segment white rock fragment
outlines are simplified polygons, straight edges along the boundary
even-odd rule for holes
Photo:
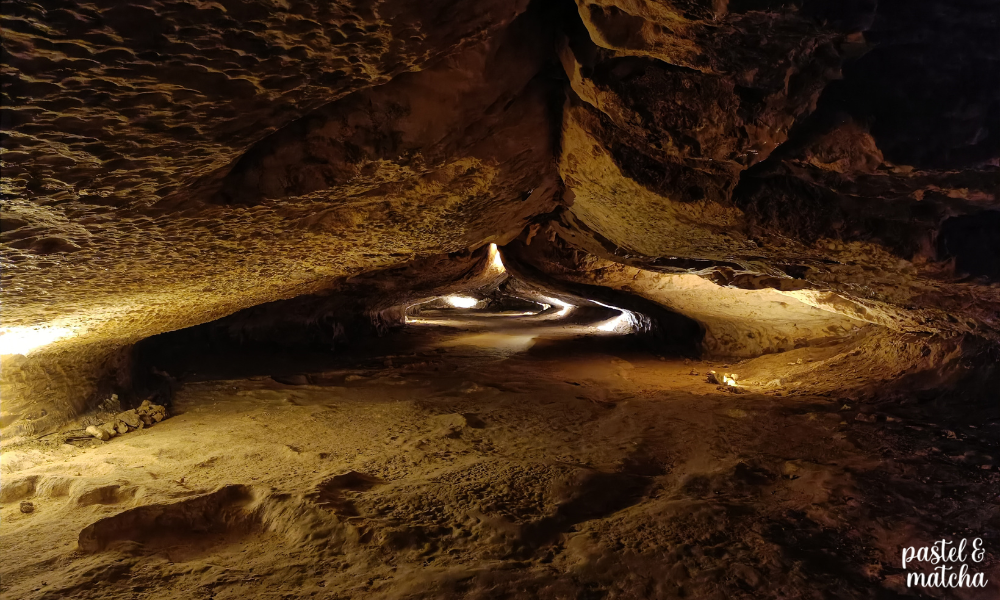
[[[118,433],[114,426],[114,423],[103,423],[97,426],[105,432],[106,432],[109,438],[115,437]]]
[[[94,437],[103,441],[110,439],[110,435],[103,429],[93,425],[86,428],[86,432]]]

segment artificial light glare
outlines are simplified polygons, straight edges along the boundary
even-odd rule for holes
[[[616,330],[622,323],[626,317],[624,311],[616,317],[598,326],[597,329],[599,330],[608,332]]]
[[[491,243],[489,251],[491,256],[491,266],[501,272],[506,272],[506,270],[499,252],[497,247],[495,243]]]
[[[28,355],[33,351],[59,340],[73,335],[73,330],[66,327],[49,326],[35,328],[21,327],[0,328],[0,355]]]
[[[623,309],[616,309],[621,311],[619,315],[600,325],[596,329],[607,332],[616,331],[622,333],[626,333],[632,330],[633,316],[631,312]]]
[[[713,370],[708,372],[708,378],[709,382],[718,383],[731,387],[739,387],[737,381],[738,375],[734,373],[724,373],[720,376]],[[776,382],[780,385],[780,381],[774,380]]]
[[[551,305],[555,305],[560,307],[561,309],[556,315],[560,317],[567,315],[575,306],[555,298],[544,297],[544,300]],[[546,311],[549,306],[546,306]]]
[[[597,329],[605,332],[616,331],[626,332],[631,331],[631,325],[633,322],[633,317],[630,311],[602,303],[595,300],[591,300],[596,304],[610,309],[619,311],[619,315],[598,326]]]
[[[456,308],[473,308],[479,303],[475,298],[460,296],[448,296],[444,298],[447,303]]]

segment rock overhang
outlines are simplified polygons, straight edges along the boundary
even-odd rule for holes
[[[79,5],[51,9],[14,1],[4,7],[5,97],[3,160],[4,327],[49,342],[28,358],[5,358],[6,412],[36,416],[41,428],[82,409],[106,386],[126,386],[127,346],[149,336],[218,319],[256,305],[340,290],[346,278],[515,239],[529,225],[616,270],[658,281],[655,294],[608,280],[602,282],[684,313],[662,287],[701,288],[708,299],[755,287],[827,313],[831,326],[860,321],[898,334],[997,341],[996,234],[989,228],[999,208],[996,110],[997,50],[989,45],[989,3],[964,14],[930,0],[908,13],[896,3],[654,3],[602,2],[510,4],[389,3],[374,11],[358,7],[274,7],[252,2]],[[779,328],[755,332],[735,310],[729,316],[735,353],[779,350]],[[977,61],[945,61],[932,50],[944,48]]]

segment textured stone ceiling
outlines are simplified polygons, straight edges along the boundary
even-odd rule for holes
[[[567,271],[561,277],[631,292],[734,334],[748,321],[737,290],[777,289],[842,321],[818,323],[815,331],[858,323],[936,339],[1000,340],[1000,44],[1000,3],[995,0],[722,1],[680,0],[517,1],[393,0],[353,4],[236,0],[200,1],[10,0],[3,5],[3,326],[14,332],[59,327],[64,336],[31,356],[5,361],[6,411],[50,402],[52,416],[82,411],[111,372],[122,370],[122,349],[152,335],[210,321],[262,303],[343,289],[343,278],[447,254],[513,240],[530,224],[515,249],[520,261],[555,274],[551,253],[566,245],[604,265],[598,277]],[[732,311],[707,316],[690,277],[728,288]],[[749,344],[720,343],[710,350],[739,355],[783,348],[777,324]],[[632,289],[624,280],[641,272],[672,278]],[[540,229],[546,244],[529,243]]]
[[[479,7],[466,16],[457,8],[420,3],[420,18],[405,9],[310,15],[254,3],[196,7],[185,2],[150,8],[129,7],[128,14],[148,15],[157,25],[113,18],[123,9],[116,2],[106,11],[78,8],[87,21],[62,8],[41,13],[11,6],[6,40],[10,126],[4,156],[8,256],[5,317],[12,326],[74,316],[99,329],[110,311],[120,318],[150,321],[145,332],[127,328],[139,336],[227,313],[346,273],[408,260],[417,252],[458,250],[518,226],[524,193],[553,179],[541,87],[528,85],[538,67],[537,52],[542,37],[525,31],[512,47],[501,30],[523,6]],[[180,298],[194,312],[171,324]],[[71,59],[66,45],[94,58]],[[158,299],[170,296],[169,308],[160,312]],[[61,66],[38,66],[41,55]],[[95,93],[106,83],[115,93]]]

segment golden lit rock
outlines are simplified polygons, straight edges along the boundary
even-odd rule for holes
[[[0,369],[0,593],[6,598],[793,598],[998,597],[997,523],[1000,265],[997,2],[572,0],[366,2],[12,0],[4,3],[0,175]],[[967,548],[967,559],[925,560],[936,545]]]

